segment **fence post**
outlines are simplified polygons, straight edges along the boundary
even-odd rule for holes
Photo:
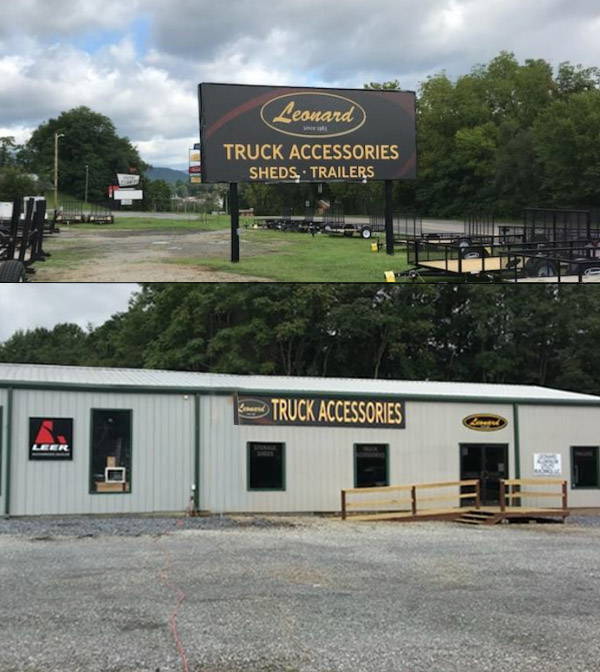
[[[475,507],[476,509],[480,509],[481,505],[480,490],[480,480],[478,479],[475,486],[476,490],[476,500]]]
[[[342,520],[346,520],[346,494],[345,490],[341,490],[341,508]]]
[[[412,485],[411,490],[411,507],[412,515],[415,516],[417,512],[416,495],[416,487]]]
[[[505,480],[500,480],[500,508],[501,512],[505,512],[506,506],[505,495],[505,491],[506,485],[504,481]]]

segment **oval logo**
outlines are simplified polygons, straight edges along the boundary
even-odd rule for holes
[[[261,110],[261,117],[264,123],[275,131],[291,136],[311,138],[328,138],[346,135],[354,132],[366,124],[367,116],[364,108],[353,100],[334,94],[315,92],[305,92],[288,94],[274,98],[263,106]]]
[[[508,424],[508,420],[499,415],[489,414],[474,414],[463,419],[463,425],[473,430],[480,431],[497,431],[505,428]]]
[[[270,411],[270,405],[261,400],[249,399],[238,401],[238,416],[247,419],[254,419],[266,417]]]

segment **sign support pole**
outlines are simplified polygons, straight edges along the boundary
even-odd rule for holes
[[[231,263],[237,263],[240,261],[239,221],[238,183],[231,183],[229,193],[229,206],[231,221]]]
[[[386,253],[389,255],[394,255],[394,242],[393,219],[393,201],[392,196],[393,180],[385,180],[385,220],[386,242]]]

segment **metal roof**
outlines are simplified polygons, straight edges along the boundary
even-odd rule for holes
[[[13,387],[94,388],[187,391],[259,393],[268,392],[388,395],[401,397],[448,400],[469,398],[474,400],[517,401],[532,403],[600,404],[600,397],[538,386],[478,383],[387,380],[339,378],[239,375],[136,369],[0,363],[0,387]]]

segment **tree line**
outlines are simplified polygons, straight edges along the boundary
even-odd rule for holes
[[[527,59],[521,64],[512,53],[502,52],[488,63],[474,66],[470,72],[453,80],[444,72],[426,78],[417,91],[417,124],[418,180],[396,183],[394,197],[398,209],[414,209],[424,215],[460,217],[470,211],[492,211],[500,216],[515,217],[525,206],[600,208],[599,186],[600,162],[600,68],[561,63],[556,70],[544,59]],[[89,200],[106,199],[106,187],[114,182],[116,172],[139,172],[142,176],[147,166],[127,138],[119,137],[110,118],[80,106],[40,125],[26,144],[18,146],[11,137],[0,138],[0,201],[35,188],[26,176],[36,174],[50,186],[54,155],[54,133],[61,132],[60,190],[83,199],[85,184],[85,165],[89,166]],[[241,189],[241,206],[254,208],[256,214],[279,214],[288,206],[302,212],[307,201],[314,203],[322,197],[343,204],[346,213],[369,214],[381,210],[383,198],[381,182],[363,183],[304,184],[244,184]],[[169,185],[160,180],[146,183],[148,209],[168,209],[171,192]],[[400,81],[366,83],[365,88],[400,89]]]
[[[512,287],[453,285],[392,286],[364,285],[255,285],[143,284],[131,300],[127,311],[116,314],[99,327],[83,329],[73,323],[17,332],[0,346],[0,361],[145,368],[247,374],[486,382],[553,386],[600,395],[600,317],[598,292],[583,292],[577,287],[563,286]]]

